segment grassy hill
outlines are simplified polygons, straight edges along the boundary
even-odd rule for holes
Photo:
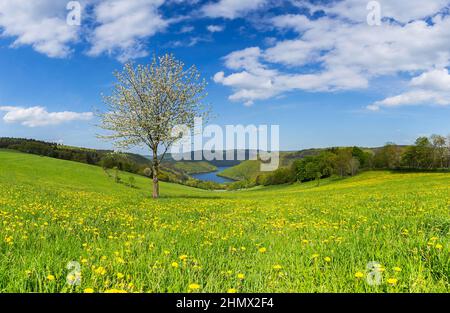
[[[229,178],[235,180],[253,180],[259,175],[264,173],[260,171],[261,160],[246,160],[221,172],[219,176]],[[307,156],[319,154],[324,149],[306,149],[306,150],[286,152],[280,152],[279,156],[280,158],[280,166],[285,167],[290,166],[295,160],[303,158]]]
[[[386,172],[368,172],[352,178],[337,180],[328,179],[318,188],[312,183],[278,186],[233,192],[210,192],[175,184],[161,183],[162,198],[156,201],[150,199],[151,181],[144,177],[122,172],[123,180],[133,175],[136,181],[134,188],[113,182],[100,167],[3,150],[0,156],[0,292],[82,292],[90,287],[96,292],[184,292],[188,291],[217,292],[237,291],[242,292],[449,292],[450,173],[420,173],[398,174]],[[380,285],[372,286],[366,282],[367,264],[372,261],[379,262]],[[71,279],[67,266],[70,261],[80,262],[81,270],[81,285],[72,286],[66,282]]]
[[[175,162],[164,162],[163,165],[166,168],[173,168],[177,171],[185,173],[189,175],[194,174],[212,172],[217,170],[217,167],[208,162],[204,161],[188,162],[190,161],[179,161]]]

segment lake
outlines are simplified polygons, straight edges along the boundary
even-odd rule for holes
[[[217,175],[217,174],[230,167],[217,167],[217,170],[213,172],[203,173],[195,174],[191,174],[192,177],[201,180],[206,181],[210,181],[218,183],[222,183],[233,182],[233,180],[226,178],[218,176]]]

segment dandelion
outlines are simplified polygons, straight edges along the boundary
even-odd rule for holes
[[[237,293],[237,290],[233,288],[229,288],[231,289],[228,289],[227,293]]]
[[[179,259],[183,261],[187,261],[185,260],[189,257],[186,255],[183,255],[179,256]]]
[[[116,258],[117,263],[124,264],[125,262],[125,260],[123,258],[119,257]]]
[[[282,266],[278,264],[277,264],[273,266],[273,269],[277,271],[282,269]]]
[[[400,272],[403,270],[399,267],[395,267],[392,269],[396,272]]]
[[[102,276],[106,274],[106,269],[103,267],[101,266],[97,268],[93,271],[97,274],[100,275],[102,275]]]
[[[196,290],[200,289],[200,285],[196,283],[193,283],[189,284],[189,289],[192,290]]]
[[[331,258],[327,256],[327,257],[324,258],[324,260],[325,262],[330,263],[331,262]]]
[[[172,262],[171,265],[173,268],[178,268],[179,266],[180,265],[176,262]]]
[[[394,278],[390,278],[386,280],[388,281],[387,282],[391,285],[393,286],[397,284],[398,280],[399,279]]]
[[[364,277],[364,274],[363,273],[358,271],[358,272],[355,273],[355,278],[359,279]]]
[[[85,288],[83,292],[86,293],[94,293],[94,292],[93,288],[86,288],[86,290]]]
[[[243,280],[245,279],[245,275],[241,273],[238,273],[237,276],[238,279]]]
[[[437,250],[440,250],[444,247],[440,244],[436,244],[435,247]]]
[[[50,281],[54,281],[55,280],[55,276],[50,274],[47,276],[47,280]]]
[[[261,253],[264,253],[268,250],[264,247],[262,247],[257,250]]]
[[[118,279],[122,279],[125,275],[122,273],[118,272],[116,275]]]

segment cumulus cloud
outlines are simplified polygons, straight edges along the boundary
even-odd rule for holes
[[[171,20],[165,19],[159,12],[159,8],[166,2],[162,0],[79,0],[82,8],[90,10],[83,11],[81,26],[70,26],[66,21],[69,12],[66,7],[69,1],[41,0],[30,1],[26,0],[0,0],[0,36],[9,37],[14,39],[12,46],[16,47],[29,44],[35,50],[50,57],[66,58],[71,54],[73,45],[81,39],[86,39],[90,45],[88,55],[97,56],[104,53],[117,57],[121,62],[132,58],[142,57],[148,54],[145,40],[162,31],[169,25]]]
[[[320,9],[325,11],[325,15],[318,18],[311,18],[302,14],[286,14],[273,17],[270,22],[274,29],[281,32],[290,31],[297,35],[293,38],[284,39],[273,42],[271,47],[264,49],[255,47],[233,52],[224,58],[226,67],[231,73],[227,75],[226,70],[220,71],[214,81],[234,89],[230,99],[247,103],[257,100],[269,98],[293,90],[320,91],[353,90],[369,87],[371,79],[407,73],[414,75],[427,72],[435,68],[447,68],[450,64],[450,15],[439,13],[450,1],[437,1],[432,4],[413,1],[417,6],[400,4],[400,1],[381,2],[383,12],[403,23],[385,19],[381,26],[369,26],[366,20],[367,14],[366,3],[351,0],[335,2],[320,6],[307,5],[312,11]],[[420,91],[421,99],[429,99],[441,104],[445,102],[434,93]],[[252,87],[246,80],[250,78],[260,83]],[[404,103],[405,99],[398,99],[393,102]],[[420,19],[431,16],[428,20]]]
[[[45,107],[37,106],[27,108],[11,106],[0,106],[0,111],[7,112],[2,119],[7,123],[18,123],[24,126],[31,127],[36,127],[62,124],[67,122],[76,121],[86,121],[93,118],[93,113],[91,112],[78,113],[69,111],[57,112],[48,112]]]
[[[169,22],[159,14],[158,9],[164,2],[164,0],[104,0],[94,7],[94,15],[98,24],[89,40],[92,46],[88,53],[89,55],[96,56],[105,53],[112,55],[116,55],[120,61],[125,61],[131,58],[143,57],[148,55],[148,51],[144,48],[143,40],[150,37],[163,30],[168,26]]]
[[[212,3],[205,4],[201,9],[204,15],[208,17],[216,18],[223,17],[221,18],[233,19],[244,15],[249,12],[257,9],[262,7],[270,1],[267,0],[219,0],[219,1]]]
[[[419,19],[422,19],[433,15],[440,11],[449,5],[449,0],[433,0],[429,1],[417,0],[410,0],[406,1],[400,0],[377,0],[380,6],[382,17],[391,18],[399,22],[404,23]],[[306,6],[313,11],[323,10],[329,14],[333,14],[347,19],[353,21],[359,22],[366,19],[368,11],[367,8],[369,1],[353,0],[345,0],[343,1],[334,1],[327,4],[307,4]],[[293,0],[300,6],[305,6],[305,1]]]
[[[417,105],[433,105],[446,106],[450,105],[450,75],[447,69],[435,69],[424,73],[416,77],[412,78],[409,85],[412,87],[412,90],[393,96],[383,99],[372,104],[367,107],[370,110],[377,111],[382,107],[393,107]]]
[[[41,0],[34,1],[24,0],[2,0],[0,3],[0,36],[9,37],[14,38],[13,47],[28,45],[32,46],[35,50],[50,57],[67,57],[71,52],[70,44],[78,40],[78,34],[79,28],[74,26],[69,26],[66,22],[67,9],[66,9],[67,1]]]

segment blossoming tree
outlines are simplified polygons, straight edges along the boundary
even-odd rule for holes
[[[148,65],[139,65],[135,67],[132,63],[125,64],[122,72],[115,72],[116,81],[111,95],[103,97],[108,109],[107,112],[100,114],[102,128],[108,131],[108,135],[99,136],[114,141],[117,147],[127,149],[134,146],[146,146],[152,151],[153,198],[159,198],[159,183],[158,178],[160,170],[160,165],[168,150],[176,141],[180,139],[180,135],[171,130],[180,125],[186,126],[192,129],[196,117],[207,118],[208,112],[202,102],[206,94],[205,90],[206,84],[205,80],[200,78],[200,74],[194,66],[187,68],[170,53],[160,57],[153,57],[152,63]]]

